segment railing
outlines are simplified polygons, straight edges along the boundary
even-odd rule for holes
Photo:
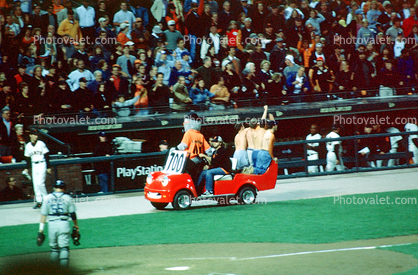
[[[412,153],[408,151],[408,139],[409,135],[418,134],[418,131],[411,132],[388,133],[365,135],[360,135],[336,138],[328,139],[308,140],[304,140],[288,142],[281,142],[275,143],[275,151],[280,148],[292,146],[303,147],[302,154],[287,158],[283,158],[283,155],[276,155],[279,157],[278,168],[285,169],[298,168],[303,167],[305,171],[287,175],[278,175],[278,179],[307,176],[316,176],[330,174],[352,173],[366,171],[371,171],[387,169],[394,169],[412,167],[418,167],[418,164],[410,164],[408,160],[412,157]],[[326,165],[326,159],[320,159],[312,161],[307,161],[307,143],[324,143],[332,141],[353,142],[355,155],[349,156],[343,156],[344,164],[348,163],[352,164],[352,169],[340,171],[333,171],[313,173],[308,173],[308,166]],[[403,152],[389,153],[381,155],[374,155],[362,160],[370,161],[396,159],[405,159],[405,165],[398,165],[391,167],[372,167],[364,168],[359,165],[360,161],[358,151],[363,148],[358,148],[358,140],[370,138],[383,137],[390,137],[393,136],[403,136],[402,142],[406,142]],[[123,160],[126,161],[132,160],[141,163],[141,161],[156,159],[159,165],[163,164],[166,152],[155,152],[153,153],[145,153],[133,154],[115,155],[104,157],[68,158],[51,160],[50,163],[54,172],[53,179],[57,179],[57,167],[62,165],[89,164],[100,162],[109,162],[110,166],[110,192],[117,193],[116,189],[115,162]],[[25,162],[20,163],[4,164],[0,166],[0,173],[16,169],[23,169],[27,166]],[[145,182],[145,176],[142,180]]]

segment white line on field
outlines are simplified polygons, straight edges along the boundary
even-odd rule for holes
[[[272,258],[289,256],[302,255],[310,254],[323,253],[333,252],[346,251],[365,250],[369,250],[379,248],[384,248],[398,246],[403,246],[413,244],[411,243],[406,243],[402,244],[387,245],[373,246],[361,247],[343,248],[335,249],[323,250],[309,251],[290,253],[273,255],[269,255],[253,257],[244,258],[230,257],[214,257],[188,258],[184,258],[181,260],[215,260],[219,259],[240,260],[250,260],[257,259]]]

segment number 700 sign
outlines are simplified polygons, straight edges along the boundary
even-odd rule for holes
[[[163,173],[174,174],[181,174],[183,171],[185,164],[187,160],[187,156],[188,152],[186,151],[171,151],[168,157],[164,168]]]

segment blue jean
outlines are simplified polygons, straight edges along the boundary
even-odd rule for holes
[[[206,190],[210,192],[213,192],[214,176],[217,175],[223,175],[227,174],[223,171],[223,169],[219,167],[217,168],[215,168],[207,170],[203,170],[200,175],[197,183],[196,188],[198,188],[205,179],[206,182]]]
[[[252,156],[252,163],[253,167],[256,167],[257,163],[257,159],[258,155],[261,150],[259,149],[253,149]]]
[[[253,174],[260,175],[265,173],[270,165],[272,159],[268,151],[264,150],[260,150],[258,154],[257,155],[257,162],[255,166],[254,165],[254,170]]]
[[[99,174],[98,177],[98,181],[101,188],[101,191],[105,193],[109,192],[108,191],[108,187],[109,175],[106,173],[102,173],[104,174]]]
[[[189,34],[190,48],[190,57],[193,62],[195,62],[196,50],[197,40],[196,42],[197,38],[196,35]]]

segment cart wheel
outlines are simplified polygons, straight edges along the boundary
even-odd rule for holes
[[[239,191],[238,196],[238,203],[241,204],[251,204],[255,203],[257,194],[254,188],[252,187],[246,186]]]
[[[192,203],[192,198],[189,192],[185,190],[180,190],[175,196],[173,201],[172,204],[174,209],[179,210],[184,210],[190,208]]]
[[[162,210],[169,204],[167,203],[151,202],[152,205],[158,210]]]

